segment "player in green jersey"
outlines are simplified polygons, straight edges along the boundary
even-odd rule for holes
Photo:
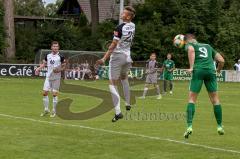
[[[218,89],[217,82],[216,73],[219,73],[223,67],[224,63],[224,58],[217,52],[208,44],[199,43],[193,34],[186,34],[185,37],[185,44],[186,42],[185,48],[188,54],[189,63],[190,67],[187,71],[192,74],[192,78],[190,83],[189,92],[189,96],[187,108],[187,129],[183,136],[187,139],[191,133],[192,135],[192,122],[195,111],[195,105],[197,98],[198,94],[200,91],[203,83],[204,83],[209,95],[210,100],[213,105],[214,112],[217,123],[217,131],[220,136],[224,134],[222,123],[222,110],[217,90]],[[218,65],[217,70],[215,69],[214,60],[216,61]]]
[[[168,53],[167,56],[167,58],[163,63],[162,69],[165,71],[163,71],[164,87],[163,85],[164,89],[164,94],[166,94],[167,88],[167,81],[169,81],[170,88],[170,92],[168,93],[172,94],[173,84],[172,79],[173,81],[173,71],[175,68],[175,64],[173,60],[171,59],[172,57],[171,53]]]

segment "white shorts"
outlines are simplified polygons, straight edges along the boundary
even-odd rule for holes
[[[59,91],[60,83],[60,79],[54,80],[50,80],[47,78],[46,77],[44,84],[43,90],[46,91],[58,92]]]
[[[153,74],[148,74],[146,77],[146,83],[151,84],[157,84],[157,73],[151,73]]]
[[[113,53],[110,58],[109,65],[109,79],[112,80],[118,80],[120,76],[127,76],[129,71],[130,70],[132,61],[131,62],[126,58],[128,58],[125,54],[121,53]]]

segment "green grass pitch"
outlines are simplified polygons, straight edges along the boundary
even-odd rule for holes
[[[95,118],[87,120],[64,120],[58,117],[54,118],[39,116],[43,108],[42,103],[41,91],[44,79],[4,78],[0,78],[0,158],[3,159],[194,159],[234,159],[240,158],[240,104],[240,87],[239,83],[219,83],[219,92],[223,109],[223,122],[226,134],[223,137],[218,135],[216,129],[216,122],[214,117],[213,110],[204,87],[199,96],[193,126],[193,134],[187,141],[182,137],[185,130],[185,122],[184,117],[175,118],[165,118],[154,120],[143,118],[130,120],[126,118],[115,123],[110,122],[114,114],[113,110]],[[137,100],[137,106],[134,106],[130,113],[137,114],[138,112],[147,113],[159,112],[167,114],[184,114],[187,102],[188,82],[175,82],[173,95],[168,94],[158,101],[154,96],[147,97],[145,100]],[[59,100],[66,98],[72,98],[73,102],[70,108],[72,112],[79,112],[88,110],[101,103],[101,99],[89,96],[66,93],[60,93]],[[107,90],[108,86],[108,81],[87,82],[77,81],[66,81],[69,83]],[[142,85],[133,89],[143,89]],[[123,114],[126,115],[124,107],[122,107]],[[124,106],[123,102],[120,103]]]

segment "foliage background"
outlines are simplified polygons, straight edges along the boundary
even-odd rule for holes
[[[198,37],[198,41],[211,44],[215,49],[224,54],[226,61],[225,68],[231,68],[235,62],[240,56],[240,1],[236,0],[200,0],[196,1],[186,0],[146,0],[144,4],[135,6],[137,13],[134,23],[136,24],[136,33],[134,43],[132,49],[132,54],[135,61],[146,60],[151,52],[156,51],[160,62],[162,62],[168,52],[173,52],[177,67],[187,67],[187,54],[182,50],[173,47],[172,42],[173,37],[178,34],[193,33]],[[112,39],[112,32],[118,22],[113,20],[107,20],[98,25],[97,33],[91,34],[91,25],[86,22],[84,15],[80,15],[81,23],[75,23],[71,20],[62,23],[51,21],[39,22],[36,26],[16,24],[16,38],[17,60],[30,63],[33,62],[35,54],[39,49],[48,49],[51,41],[55,40],[59,41],[61,45],[61,49],[76,50],[102,51],[106,42]],[[29,15],[58,17],[55,13],[62,0],[58,0],[56,4],[49,4],[45,8],[41,0],[34,0],[29,3],[23,3],[27,0],[15,0],[15,14],[20,15]],[[3,32],[0,22],[0,48],[2,49],[4,45],[2,40],[3,38]],[[0,13],[0,19],[2,22],[2,10]]]
[[[5,38],[4,32],[4,28],[3,19],[4,13],[3,4],[1,0],[0,3],[0,60],[3,60],[3,51],[5,47],[4,36]]]

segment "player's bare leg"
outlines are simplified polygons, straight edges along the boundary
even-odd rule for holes
[[[217,125],[217,131],[219,135],[224,135],[224,130],[222,124],[222,110],[218,94],[217,92],[210,92],[208,93],[209,95],[210,100],[213,105],[214,113],[217,123],[218,127]]]
[[[48,114],[49,114],[50,110],[49,112],[49,104],[48,91],[43,91],[43,101],[44,109],[43,114],[42,112],[40,116],[44,116]]]
[[[115,111],[115,115],[113,119],[112,118],[112,122],[116,122],[118,119],[122,119],[123,117],[122,112],[121,114],[120,103],[120,96],[118,92],[117,86],[118,80],[109,80],[109,87],[112,98]]]
[[[128,112],[131,108],[130,101],[130,88],[129,84],[128,77],[127,75],[122,75],[121,77],[121,81],[123,89],[125,100],[126,109]]]
[[[82,76],[81,80],[84,80],[86,72],[85,68],[82,72]]]
[[[195,112],[195,102],[196,104],[198,94],[190,91],[189,93],[189,97],[187,109],[187,129],[185,133],[184,132],[184,136],[186,139],[190,137],[188,136],[191,135],[193,130],[192,127],[192,123]]]

